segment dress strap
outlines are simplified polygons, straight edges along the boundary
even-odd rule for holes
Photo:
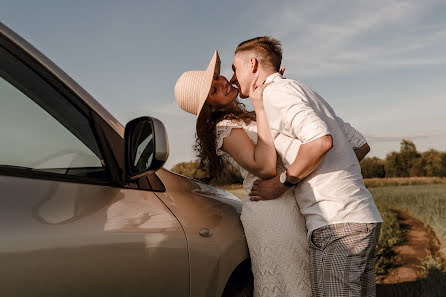
[[[223,120],[219,122],[218,122],[216,126],[216,153],[219,157],[220,156],[225,154],[225,152],[221,150],[221,148],[223,144],[224,138],[228,137],[230,135],[233,128],[243,128],[243,123],[238,121],[228,120]]]

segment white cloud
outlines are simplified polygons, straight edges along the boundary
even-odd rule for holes
[[[396,69],[408,66],[424,66],[446,64],[446,59],[442,53],[446,45],[446,24],[425,25],[420,19],[425,12],[432,7],[432,2],[400,1],[338,1],[331,3],[324,1],[301,2],[283,7],[268,20],[261,20],[273,27],[273,35],[281,40],[284,46],[284,63],[287,67],[287,76],[292,77],[338,76],[344,73],[362,73],[371,70],[385,71],[389,69]],[[362,132],[369,137],[373,147],[372,154],[383,156],[391,150],[398,150],[401,139],[405,138],[414,140],[422,148],[434,147],[441,149],[444,144],[439,135],[436,127],[444,121],[439,120],[439,110],[429,110],[443,99],[433,96],[429,91],[418,86],[411,86],[406,92],[393,90],[383,94],[363,94],[353,100],[367,102],[376,102],[376,96],[388,96],[375,106],[368,104],[372,109],[351,111],[350,115],[356,123],[360,124]],[[154,112],[164,115],[181,116],[182,110],[175,108],[176,103],[172,102],[155,108]],[[222,74],[229,77],[232,73],[230,60],[224,60]],[[189,141],[193,134],[193,125],[191,120],[189,132],[177,136]],[[169,118],[168,122],[171,127],[180,125],[185,129],[178,119]],[[281,16],[278,20],[275,15]]]
[[[293,7],[286,7],[278,14],[282,16],[276,24],[276,31],[273,35],[278,37],[284,45],[284,61],[289,70],[288,74],[310,77],[315,76],[337,74],[349,71],[363,71],[369,69],[385,69],[391,67],[410,65],[423,65],[446,64],[442,52],[446,44],[446,28],[444,24],[423,26],[421,19],[426,10],[432,7],[432,2],[408,1],[337,1],[331,4],[324,1],[300,2]],[[432,51],[438,55],[432,57]],[[424,48],[430,51],[423,52]]]
[[[424,20],[433,8],[435,1],[302,1],[289,3],[281,7],[279,3],[274,4],[275,13],[264,19],[258,24],[268,30],[284,44],[284,64],[287,68],[286,77],[316,79],[321,77],[338,78],[344,74],[363,76],[369,71],[375,71],[392,79],[386,71],[421,66],[426,67],[446,64],[446,59],[443,53],[446,46],[446,23],[431,23]],[[391,85],[371,87],[369,83],[356,98],[348,99],[351,93],[339,92],[343,99],[333,103],[340,105],[339,112],[344,112],[347,120],[352,120],[369,139],[372,146],[372,154],[382,157],[392,150],[398,150],[401,138],[413,139],[420,150],[432,147],[439,149],[446,147],[446,137],[438,135],[438,127],[445,123],[440,114],[445,107],[440,89],[431,90],[425,80],[420,85],[406,86],[399,85],[392,89]],[[126,113],[132,117],[149,113],[164,122],[167,128],[171,145],[171,153],[167,168],[172,167],[175,163],[195,158],[192,148],[194,140],[195,117],[182,111],[171,97],[165,103],[139,106],[136,111]],[[222,49],[222,73],[229,79],[232,74],[232,48],[228,52]],[[207,55],[201,63],[206,64]],[[248,30],[254,30],[248,25]]]

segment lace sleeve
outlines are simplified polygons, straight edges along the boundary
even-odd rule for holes
[[[235,122],[235,121],[228,120],[224,120],[217,123],[216,128],[216,153],[219,157],[220,156],[226,153],[225,152],[221,150],[221,148],[223,144],[224,138],[228,137],[230,135],[233,128],[243,128],[243,127],[242,123]]]

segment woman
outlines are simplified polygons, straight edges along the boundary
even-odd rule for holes
[[[248,193],[257,178],[271,178],[284,169],[276,157],[274,143],[263,106],[262,94],[267,85],[256,86],[256,81],[251,86],[251,100],[256,114],[249,112],[237,100],[238,90],[219,74],[221,64],[216,50],[206,71],[187,71],[179,78],[175,87],[175,95],[178,103],[183,110],[197,115],[197,142],[196,147],[203,165],[208,166],[208,172],[221,172],[226,160],[239,170],[244,180],[243,185]],[[244,198],[241,217],[250,253],[254,280],[254,296],[311,296],[311,291],[308,250],[305,221],[299,210],[291,188],[276,200],[254,202]]]

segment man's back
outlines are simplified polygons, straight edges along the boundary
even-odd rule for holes
[[[268,77],[267,82],[274,79],[274,83],[267,87],[264,92],[264,104],[271,130],[275,139],[275,146],[286,168],[294,161],[300,145],[326,135],[331,135],[333,139],[333,148],[327,153],[319,166],[296,187],[295,196],[302,213],[306,218],[307,226],[309,232],[320,227],[332,224],[347,222],[370,223],[382,221],[371,195],[364,185],[361,174],[360,166],[356,156],[337,121],[336,115],[327,102],[316,93],[304,85],[296,81],[283,78],[277,73]]]

